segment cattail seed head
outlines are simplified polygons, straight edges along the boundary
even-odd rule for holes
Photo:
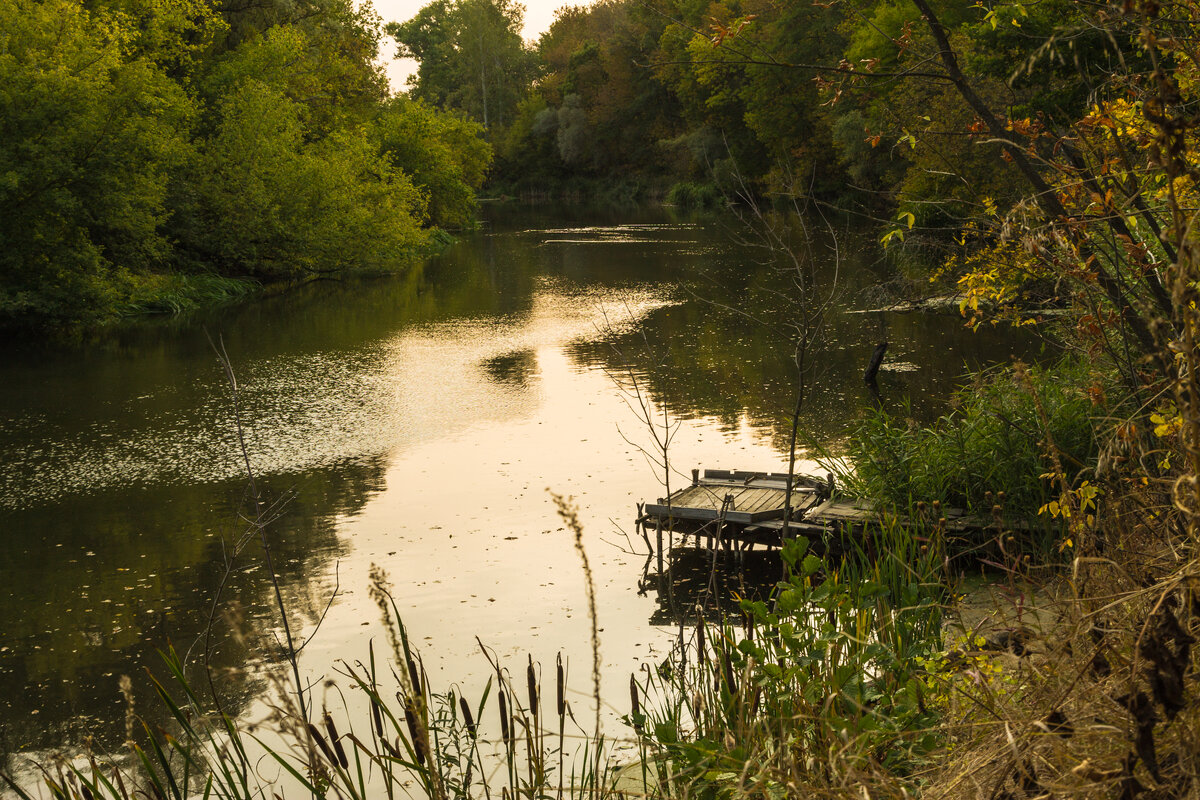
[[[530,654],[527,669],[527,687],[530,713],[537,717],[539,706],[539,696],[535,669]]]
[[[460,695],[459,700],[460,708],[462,712],[467,729],[471,737],[475,738],[477,734],[477,730],[470,707],[465,697]]]
[[[564,717],[566,709],[565,702],[565,672],[561,653],[557,655],[556,682],[556,707],[557,713],[560,718]]]
[[[380,709],[380,701],[375,697],[371,697],[371,707],[372,717],[375,729],[376,736],[382,739],[384,735],[382,716]]]
[[[337,760],[325,739],[315,725],[311,723],[307,723],[307,729],[310,736],[318,747],[321,752],[331,764],[336,764]]]
[[[507,703],[505,693],[503,689],[498,692],[499,698],[500,719],[501,725],[502,738],[506,743],[509,739],[509,719]]]
[[[414,751],[419,765],[424,765],[428,755],[425,751],[424,742],[418,729],[418,716],[415,701],[412,697],[405,697],[404,702],[405,717]]]
[[[416,664],[412,658],[406,656],[406,662],[411,682],[412,690],[414,696],[421,696],[422,693],[420,677]]]
[[[337,758],[337,763],[344,769],[348,768],[348,759],[343,746],[338,735],[334,722],[330,714],[326,711],[324,714],[323,720],[334,752]]]

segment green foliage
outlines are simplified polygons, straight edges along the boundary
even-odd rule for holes
[[[123,296],[116,306],[115,313],[124,316],[159,313],[177,314],[230,303],[254,294],[260,287],[260,283],[244,278],[228,278],[216,275],[168,273],[139,276],[130,276],[123,288]]]
[[[724,197],[716,186],[710,183],[699,184],[690,182],[680,182],[673,185],[667,193],[666,199],[668,203],[689,209],[703,209],[716,208],[724,202]]]
[[[397,266],[426,241],[418,221],[425,204],[417,189],[373,146],[363,129],[343,130],[317,142],[305,142],[300,106],[264,83],[250,79],[226,97],[220,107],[220,121],[213,136],[202,143],[184,181],[187,188],[178,233],[180,245],[197,262],[227,274],[247,274],[271,281],[334,272],[347,268],[380,269]],[[220,231],[219,238],[209,235],[214,228]]]
[[[421,62],[417,74],[410,79],[414,96],[433,105],[462,111],[488,128],[502,129],[512,119],[516,106],[535,74],[532,54],[526,50],[520,34],[524,8],[510,0],[437,0],[421,9],[415,17],[404,23],[389,23],[386,31],[398,41],[398,57],[411,57]]]
[[[92,315],[111,300],[112,283],[121,272],[147,270],[159,265],[170,250],[159,229],[166,215],[165,199],[170,175],[187,153],[187,131],[194,110],[188,97],[149,57],[128,55],[137,30],[125,16],[67,1],[27,2],[1,0],[0,11],[0,169],[0,324],[27,317],[54,322]]]
[[[71,0],[0,0],[0,240],[0,326],[57,326],[98,322],[139,309],[183,308],[207,296],[218,300],[255,282],[222,283],[215,278],[291,279],[349,269],[395,269],[430,240],[425,225],[466,226],[474,209],[474,196],[490,161],[490,150],[474,125],[409,101],[386,101],[386,83],[374,61],[380,34],[378,17],[348,0],[321,0],[238,9],[190,0],[109,0],[85,5]]]
[[[934,502],[988,514],[1002,491],[1006,510],[1034,517],[1041,506],[1057,496],[1058,488],[1043,476],[1055,471],[1051,447],[1062,464],[1069,484],[1079,472],[1094,464],[1098,451],[1097,410],[1088,391],[1095,378],[1087,362],[1066,360],[1050,368],[1030,368],[1026,371],[1003,370],[982,376],[955,396],[955,409],[926,428],[917,427],[885,411],[870,411],[849,437],[847,455],[854,472],[846,477],[855,496],[878,498],[895,507],[907,509],[919,502]]]
[[[936,538],[922,548],[914,531],[888,527],[882,558],[873,562],[854,552],[839,564],[810,553],[805,538],[792,539],[783,550],[788,578],[779,584],[773,603],[743,602],[742,626],[707,627],[701,621],[693,644],[680,649],[635,689],[647,700],[628,719],[642,735],[642,758],[664,797],[715,796],[744,792],[754,796],[785,796],[844,785],[891,781],[897,790],[939,744],[937,709],[925,704],[925,662],[940,652],[943,588],[937,576],[940,552]]]
[[[664,23],[661,17],[634,3],[619,0],[560,9],[552,26],[539,40],[537,53],[542,65],[540,77],[530,89],[504,137],[497,164],[497,178],[505,185],[560,186],[569,176],[621,180],[633,177],[658,184],[675,159],[658,144],[681,133],[676,99],[645,65],[652,58]]]
[[[439,227],[462,228],[470,225],[476,206],[476,191],[483,182],[493,153],[482,137],[482,127],[456,114],[437,111],[418,101],[399,94],[381,107],[371,129],[377,148],[389,158],[393,166],[403,171],[428,196],[428,222]]]
[[[852,4],[774,4],[758,0],[672,0],[652,14],[633,0],[611,0],[562,10],[539,42],[540,74],[526,87],[531,100],[511,119],[497,166],[497,178],[506,185],[537,175],[550,182],[568,175],[609,176],[635,174],[665,183],[721,181],[734,175],[741,190],[771,195],[813,194],[845,204],[870,205],[891,216],[899,206],[914,208],[920,226],[955,224],[974,215],[981,195],[1008,206],[1026,192],[1025,177],[1001,155],[997,144],[972,137],[978,117],[953,82],[937,78],[939,46],[915,5],[897,0],[868,0]],[[1085,19],[1079,5],[1063,1],[986,6],[936,0],[932,3],[976,95],[1002,115],[1047,115],[1067,128],[1085,107],[1088,89],[1104,83],[1101,75],[1117,67],[1106,33]],[[450,6],[431,5],[429,14],[405,24],[421,30],[422,41],[448,48]],[[435,47],[421,65],[432,73],[447,61]],[[717,147],[692,147],[715,132]],[[549,142],[550,112],[558,112]],[[451,103],[446,90],[432,101]],[[404,52],[424,59],[415,47]]]

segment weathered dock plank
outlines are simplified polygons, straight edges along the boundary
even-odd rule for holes
[[[783,516],[787,494],[786,477],[764,473],[743,473],[720,471],[715,478],[712,471],[706,471],[703,477],[693,484],[645,506],[645,513],[652,517],[664,519],[708,521],[721,519],[729,523],[744,525]],[[821,483],[811,480],[797,481],[793,481],[792,506],[794,510],[806,507],[812,503]]]

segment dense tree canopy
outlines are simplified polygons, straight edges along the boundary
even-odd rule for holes
[[[498,156],[494,179],[502,188],[554,190],[607,181],[689,189],[668,195],[682,201],[738,195],[779,198],[803,196],[882,222],[894,221],[884,238],[893,244],[920,237],[943,252],[944,277],[961,281],[973,309],[1036,293],[1047,299],[1069,286],[1041,250],[1086,263],[1100,290],[1096,314],[1116,312],[1143,350],[1151,347],[1151,320],[1170,306],[1152,264],[1172,256],[1156,242],[1167,224],[1153,202],[1132,188],[1155,155],[1109,134],[1094,119],[1112,119],[1108,104],[1145,102],[1153,70],[1138,20],[1128,10],[1062,0],[980,2],[972,5],[946,0],[837,0],[831,3],[752,0],[603,0],[585,7],[564,7],[536,45],[537,70],[505,117],[487,113]],[[437,0],[408,23],[394,27],[405,53],[423,60],[413,88],[417,95],[482,119],[483,81],[464,95],[477,58],[465,47],[463,5]],[[496,5],[493,18],[511,20],[507,42],[492,58],[517,63],[517,8]],[[1046,242],[1017,243],[1015,232],[1037,230]],[[1176,25],[1192,17],[1185,3]],[[1112,206],[1123,195],[1129,207]]]
[[[459,226],[468,221],[491,154],[476,124],[411,101],[391,101],[385,79],[375,62],[382,26],[369,5],[343,0],[261,3],[178,0],[0,0],[0,264],[0,325],[57,325],[108,318],[127,309],[187,306],[201,289],[227,281],[294,279],[353,268],[396,269],[428,240],[428,225]]]

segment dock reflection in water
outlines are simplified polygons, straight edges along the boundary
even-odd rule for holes
[[[738,559],[718,552],[715,559],[710,551],[689,545],[673,547],[664,561],[664,572],[659,574],[653,558],[648,559],[639,586],[639,593],[655,595],[657,602],[648,622],[656,626],[673,626],[694,624],[698,618],[713,621],[740,616],[740,599],[768,601],[782,574],[782,560],[779,550],[753,550],[740,553]]]

